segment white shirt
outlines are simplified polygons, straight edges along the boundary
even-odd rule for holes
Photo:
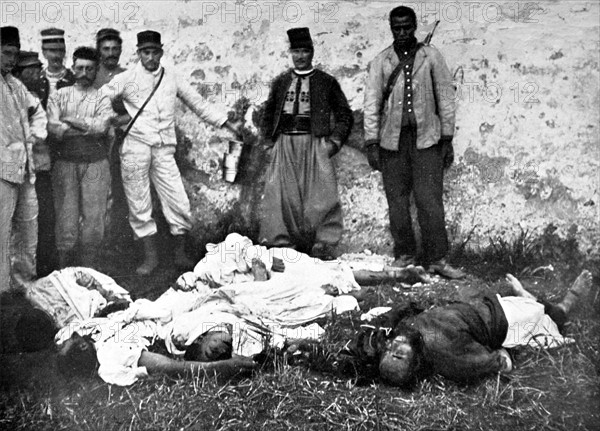
[[[135,122],[127,137],[152,146],[176,144],[175,130],[176,100],[177,96],[203,120],[216,126],[222,126],[227,120],[227,115],[225,109],[217,108],[203,99],[192,87],[170,70],[165,69],[161,66],[154,72],[147,71],[140,62],[133,68],[115,76],[110,82],[100,89],[113,100],[119,96],[122,96],[125,107],[132,119],[140,109],[152,91],[159,79],[161,71],[164,70],[164,75],[160,85],[151,99]]]

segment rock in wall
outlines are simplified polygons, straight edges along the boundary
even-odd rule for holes
[[[514,237],[523,229],[539,233],[551,222],[560,234],[576,231],[583,253],[599,256],[599,171],[599,5],[594,2],[562,1],[536,2],[406,2],[417,11],[420,40],[440,20],[432,43],[441,50],[456,78],[458,107],[455,140],[456,164],[447,172],[445,189],[446,217],[452,242],[457,245],[468,239],[467,247],[485,247],[490,236]],[[16,25],[21,29],[23,49],[39,50],[39,30],[56,25],[67,31],[68,57],[76,46],[93,44],[95,31],[106,26],[121,30],[125,45],[121,63],[129,66],[135,59],[135,33],[148,28],[162,32],[165,49],[164,63],[176,66],[205,97],[245,116],[247,127],[256,134],[255,121],[261,103],[266,99],[270,80],[289,66],[286,29],[308,25],[315,41],[315,65],[337,77],[355,112],[356,125],[348,144],[335,158],[346,226],[342,251],[370,250],[390,253],[391,241],[387,228],[387,206],[379,174],[371,171],[360,149],[365,72],[368,62],[392,41],[386,16],[395,3],[364,1],[321,2],[291,1],[159,1],[146,2],[2,2],[2,25]],[[230,135],[204,124],[183,105],[177,119],[179,143],[178,158],[192,204],[195,220],[194,235],[200,243],[221,239],[227,231],[238,230],[253,235],[264,154],[257,150],[245,153],[246,167],[237,185],[222,182],[221,160]]]

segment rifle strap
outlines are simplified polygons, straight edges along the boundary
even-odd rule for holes
[[[164,68],[163,66],[158,82],[154,87],[152,91],[141,107],[136,114],[131,120],[128,124],[124,132],[122,139],[126,139],[125,138],[131,129],[134,123],[138,118],[153,96],[157,90],[161,83],[165,72]]]
[[[380,111],[384,111],[383,110],[385,103],[391,94],[394,87],[395,86],[399,76],[405,66],[405,62],[399,61],[398,65],[395,68],[390,75],[388,79],[387,84],[383,92],[381,102],[381,107]],[[417,43],[415,53],[424,45],[421,43]]]

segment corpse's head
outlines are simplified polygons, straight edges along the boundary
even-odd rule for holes
[[[96,372],[98,364],[95,347],[91,336],[82,336],[75,331],[70,338],[58,346],[57,365],[60,372],[67,377],[82,376],[89,376]]]
[[[406,387],[412,386],[417,380],[423,365],[423,339],[421,333],[415,329],[407,326],[401,326],[395,329],[395,337],[387,342],[385,350],[380,360],[379,367],[380,376],[383,381],[393,386]]]
[[[230,359],[232,356],[232,337],[229,332],[223,331],[209,331],[204,334],[194,341],[186,350],[184,358],[186,360],[204,362],[209,362]]]

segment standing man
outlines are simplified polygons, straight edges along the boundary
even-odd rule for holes
[[[38,236],[36,256],[37,274],[41,278],[58,268],[58,263],[54,232],[55,220],[50,171],[52,166],[50,149],[47,141],[37,143],[33,148],[33,156],[36,173],[36,181],[35,186],[38,199]],[[23,83],[31,93],[39,98],[44,109],[46,109],[49,90],[49,82],[42,70],[42,65],[37,52],[20,51],[17,67],[13,70],[13,75]],[[70,85],[70,83],[60,81],[60,85]]]
[[[56,222],[52,186],[51,172],[53,156],[51,152],[52,144],[49,140],[34,147],[34,158],[39,162],[36,166],[36,182],[35,186],[38,199],[39,212],[38,221],[38,241],[37,254],[38,276],[45,276],[59,267],[58,254],[56,249],[55,226]],[[47,62],[46,68],[41,71],[36,80],[26,85],[40,100],[46,110],[49,96],[61,88],[73,85],[75,81],[72,71],[64,66],[64,61],[66,50],[64,35],[64,31],[56,28],[41,30],[42,53]],[[35,66],[26,66],[27,70]]]
[[[75,81],[72,71],[65,67],[64,62],[66,52],[66,48],[64,36],[64,30],[56,28],[49,28],[41,31],[42,45],[42,53],[47,62],[47,65],[42,74],[47,81],[46,92],[40,99],[44,101],[57,90],[66,86],[72,85]]]
[[[364,103],[364,131],[369,163],[373,169],[381,170],[389,208],[390,228],[394,241],[395,266],[405,266],[416,261],[416,244],[410,213],[410,193],[414,193],[422,239],[423,257],[430,270],[448,278],[460,278],[464,276],[463,272],[450,266],[446,261],[448,242],[445,224],[443,201],[443,170],[452,163],[452,143],[455,121],[454,86],[450,72],[441,54],[433,47],[418,43],[414,35],[417,27],[416,14],[411,8],[400,6],[390,12],[390,24],[394,42],[370,63]]]
[[[274,79],[265,107],[261,129],[266,145],[272,147],[272,159],[267,173],[260,226],[260,242],[271,247],[292,247],[318,258],[329,260],[335,258],[335,248],[341,238],[343,221],[334,167],[330,158],[338,152],[348,137],[353,124],[352,112],[337,80],[330,75],[313,68],[314,45],[308,28],[294,28],[287,31],[290,42],[290,52],[294,68],[285,72]],[[335,122],[331,126],[332,115]]]
[[[240,135],[240,125],[229,122],[226,113],[203,100],[190,86],[177,77],[173,70],[166,69],[160,64],[163,53],[160,33],[153,31],[144,31],[137,34],[137,51],[140,62],[133,68],[116,76],[101,89],[113,100],[122,97],[126,110],[134,121],[120,150],[122,179],[129,208],[129,221],[136,237],[143,241],[145,257],[143,264],[135,271],[140,275],[148,275],[157,267],[158,261],[156,240],[157,226],[152,217],[152,204],[150,192],[150,180],[154,186],[161,202],[163,212],[175,241],[174,263],[181,268],[190,268],[195,264],[185,255],[185,236],[192,228],[190,204],[174,156],[176,143],[175,128],[176,100],[177,96],[203,120],[216,126],[226,127],[234,133]]]
[[[111,28],[105,28],[98,31],[96,35],[96,46],[100,56],[100,62],[94,86],[98,88],[111,81],[113,77],[127,70],[120,66],[119,62],[122,51],[122,39],[119,31]]]
[[[116,99],[113,103],[113,109],[119,117],[114,127],[110,127],[108,136],[109,144],[109,160],[112,180],[108,207],[107,240],[109,244],[114,243],[116,247],[120,247],[123,243],[131,243],[131,230],[128,220],[128,209],[121,174],[121,167],[119,151],[123,141],[123,132],[126,125],[131,119],[127,112],[121,99]],[[119,31],[111,28],[105,28],[98,31],[96,37],[96,46],[100,56],[100,63],[94,84],[95,88],[99,88],[111,81],[117,75],[127,70],[120,66],[119,62],[122,51],[122,39]]]
[[[52,173],[55,206],[57,215],[56,236],[60,268],[70,266],[73,253],[77,251],[83,266],[94,267],[96,253],[103,239],[107,200],[110,186],[110,173],[106,135],[111,120],[114,115],[109,98],[93,86],[98,66],[98,52],[93,48],[81,47],[76,49],[73,55],[73,66],[76,82],[73,86],[60,89],[49,98],[48,106],[49,132],[54,141],[55,162]],[[79,242],[80,249],[75,249]]]
[[[0,191],[0,293],[11,289],[10,246],[14,225],[15,229],[14,283],[17,284],[33,280],[36,276],[35,254],[37,243],[37,218],[38,212],[33,161],[33,146],[43,141],[47,135],[46,129],[47,123],[46,115],[38,99],[33,96],[21,82],[12,76],[11,72],[17,63],[20,47],[19,30],[14,27],[9,26],[0,28],[0,43],[1,47],[0,62],[0,94],[2,98],[0,106]]]

